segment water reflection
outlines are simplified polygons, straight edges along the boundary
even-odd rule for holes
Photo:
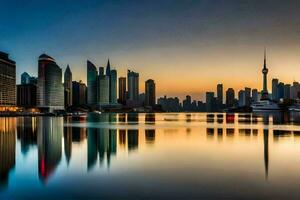
[[[8,186],[8,179],[9,173],[15,166],[15,154],[16,144],[15,135],[16,123],[16,119],[12,118],[0,118],[0,191]]]
[[[63,123],[63,119],[55,117],[40,117],[37,119],[38,129],[38,135],[37,139],[38,143],[38,161],[39,177],[42,182],[46,183],[49,177],[55,170],[61,159],[62,153],[62,145]]]
[[[133,113],[127,114],[122,114],[90,114],[85,117],[74,118],[70,117],[63,118],[59,117],[40,117],[0,118],[0,191],[11,194],[17,186],[9,182],[18,180],[16,177],[25,175],[17,171],[22,167],[25,158],[31,161],[31,170],[36,170],[37,180],[45,190],[52,184],[58,184],[57,180],[69,170],[75,183],[82,181],[86,184],[97,186],[102,179],[113,181],[117,178],[108,179],[112,174],[101,171],[102,177],[98,176],[101,169],[109,169],[113,172],[119,172],[124,178],[124,182],[132,179],[127,173],[138,173],[138,170],[151,172],[149,180],[159,180],[153,185],[162,183],[160,177],[162,173],[169,178],[164,180],[170,185],[183,179],[189,185],[200,184],[199,180],[206,181],[203,185],[211,183],[208,177],[223,179],[230,183],[226,173],[234,176],[235,170],[239,171],[238,175],[247,180],[252,179],[246,174],[253,171],[265,181],[271,182],[275,180],[279,169],[283,170],[279,160],[287,158],[286,162],[293,161],[298,157],[286,158],[299,149],[300,141],[295,139],[300,136],[300,128],[295,114],[278,113],[272,114],[181,114],[172,115],[152,113],[144,114]],[[20,182],[20,185],[27,189],[35,189],[30,187],[34,178],[26,180],[30,183]],[[201,173],[201,178],[195,180],[193,174]],[[245,166],[234,165],[231,163],[244,163],[249,163]],[[89,182],[88,174],[92,174],[94,182]],[[181,191],[191,191],[182,185]],[[134,176],[133,180],[138,180],[141,174]],[[84,172],[80,171],[79,166],[84,166]],[[187,180],[179,174],[191,177]],[[76,161],[81,153],[80,162]],[[290,154],[283,154],[288,149]],[[151,157],[150,151],[156,156]],[[49,179],[54,180],[49,185]],[[218,174],[217,178],[211,174]],[[257,182],[262,185],[259,178]],[[165,120],[173,118],[177,120]],[[124,172],[124,168],[129,171]],[[186,168],[186,172],[181,170]],[[173,173],[168,174],[168,170]],[[11,190],[6,189],[11,186]],[[246,160],[250,158],[255,160]],[[295,182],[299,180],[295,178]]]

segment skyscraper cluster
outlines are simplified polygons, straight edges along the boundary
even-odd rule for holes
[[[300,97],[300,86],[299,82],[294,81],[292,85],[290,84],[286,84],[282,82],[278,82],[280,81],[276,78],[272,79],[272,94],[271,96],[273,101],[278,102],[281,100],[283,101],[286,100],[292,100],[299,99]]]

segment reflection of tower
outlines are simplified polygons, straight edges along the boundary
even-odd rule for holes
[[[21,145],[21,151],[23,155],[27,155],[26,154],[29,150],[30,146],[38,144],[37,143],[37,129],[36,118],[32,117],[21,117],[17,118],[17,136],[20,141]]]
[[[262,71],[263,75],[263,91],[262,89],[261,99],[264,100],[268,99],[267,81],[268,68],[266,66],[266,50],[265,48],[264,55],[264,63]]]
[[[15,119],[13,118],[1,118],[0,121],[0,190],[1,192],[1,188],[6,187],[8,182],[8,176],[9,172],[15,165],[15,150],[16,146],[15,139]]]
[[[62,144],[63,122],[63,118],[40,117],[38,120],[38,160],[39,174],[39,178],[44,182],[46,181],[59,163],[61,159],[62,149]]]
[[[71,158],[72,152],[72,127],[68,126],[67,126],[65,127],[64,128],[64,147],[65,155],[67,163],[68,165],[69,163]],[[70,118],[67,118],[67,120],[70,120]]]
[[[95,128],[87,128],[87,139],[88,137],[87,146],[88,150],[87,151],[88,154],[87,159],[87,166],[88,170],[96,163],[97,157],[97,129]],[[97,118],[99,121],[99,117],[98,115],[90,114],[87,119],[88,123],[92,123],[97,122]]]
[[[134,150],[138,148],[138,130],[128,130],[128,137],[127,135],[128,141],[128,149],[129,151]]]
[[[264,155],[265,171],[265,176],[267,180],[268,177],[269,161],[269,154],[268,139],[269,136],[268,129],[264,129]]]

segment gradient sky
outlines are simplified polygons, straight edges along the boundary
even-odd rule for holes
[[[105,66],[109,57],[113,66],[118,70],[118,75],[125,76],[127,68],[140,72],[141,90],[144,91],[144,81],[149,78],[155,79],[157,86],[157,96],[165,95],[182,97],[190,93],[194,99],[202,97],[205,91],[216,91],[216,84],[220,82],[224,84],[224,89],[231,87],[237,90],[246,86],[261,89],[262,81],[261,70],[263,62],[263,48],[267,47],[268,58],[269,78],[276,77],[285,82],[300,81],[300,1],[272,0],[267,1],[259,0],[164,0],[123,0],[117,1],[85,0],[25,0],[1,0],[0,50],[9,53],[12,59],[17,62],[17,69],[18,83],[20,74],[25,71],[37,75],[37,59],[40,54],[46,53],[55,58],[58,64],[64,69],[70,64],[74,79],[86,81],[86,59],[90,60],[98,66]]]

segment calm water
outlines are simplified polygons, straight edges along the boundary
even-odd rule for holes
[[[38,117],[0,118],[0,198],[7,199],[30,198],[76,198],[153,199],[161,198],[166,199],[201,198],[208,199],[217,198],[280,199],[289,198],[300,199],[300,115],[277,113],[263,116],[250,114],[237,114],[233,115],[219,114],[209,115],[204,113],[179,114],[91,114],[85,117]]]

